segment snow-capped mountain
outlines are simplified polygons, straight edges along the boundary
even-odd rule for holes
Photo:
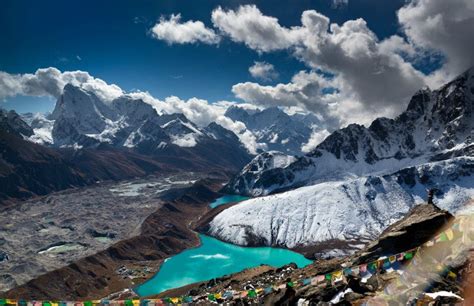
[[[299,188],[290,191],[248,200],[225,210],[216,216],[210,224],[209,233],[219,239],[241,245],[266,245],[293,248],[309,246],[315,247],[316,256],[333,256],[351,253],[376,237],[388,226],[403,217],[413,206],[426,201],[426,189],[434,187],[439,188],[435,204],[454,213],[465,203],[474,196],[474,157],[459,157],[444,161],[434,162],[407,168],[388,175],[363,177],[338,181],[326,182]]]
[[[312,132],[321,128],[320,122],[316,116],[312,114],[305,114],[297,113],[290,116],[282,110],[276,107],[272,107],[261,110],[247,110],[237,106],[230,106],[224,115],[235,121],[239,121],[244,123],[249,131],[251,131],[256,137],[257,142],[267,149],[264,151],[278,151],[293,155],[303,155],[302,147],[309,141]]]
[[[305,156],[294,158],[294,162],[278,167],[269,167],[264,165],[276,164],[270,160],[276,158],[281,159],[280,155],[268,154],[255,157],[228,185],[227,189],[232,192],[250,195],[261,195],[323,181],[340,179],[381,172],[389,173],[399,169],[431,161],[447,159],[452,156],[474,155],[473,139],[474,118],[473,114],[474,94],[474,69],[470,69],[456,79],[435,91],[425,88],[416,93],[411,100],[405,112],[394,119],[378,118],[368,127],[356,124],[352,124],[331,134],[311,152]]]
[[[54,121],[49,119],[50,115],[49,113],[44,114],[42,113],[26,113],[21,115],[21,118],[30,126],[34,133],[27,138],[27,139],[32,142],[45,145],[49,145],[53,143],[52,136],[52,132]]]
[[[73,85],[67,84],[57,102],[54,111],[48,116],[26,114],[22,117],[29,123],[33,131],[24,137],[30,141],[55,147],[66,148],[94,148],[104,145],[120,149],[132,150],[138,153],[159,158],[165,162],[176,163],[181,163],[185,160],[190,164],[195,164],[203,168],[211,164],[233,168],[240,167],[251,159],[247,150],[234,133],[216,124],[212,124],[203,128],[197,126],[182,114],[158,114],[152,106],[140,99],[134,99],[126,94],[112,101],[104,101],[92,92]]]

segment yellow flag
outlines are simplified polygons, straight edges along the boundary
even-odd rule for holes
[[[445,232],[448,239],[449,240],[453,240],[454,236],[453,230],[451,228],[447,230],[445,231],[447,232]]]
[[[173,304],[177,304],[179,301],[180,300],[176,297],[170,299]]]
[[[220,299],[222,297],[221,293],[217,293],[214,295],[216,299]]]

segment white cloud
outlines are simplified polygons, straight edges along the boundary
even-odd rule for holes
[[[170,44],[181,44],[202,42],[208,44],[216,44],[220,42],[220,38],[213,30],[206,27],[202,21],[191,21],[181,22],[181,14],[173,15],[168,19],[161,17],[158,23],[154,25],[151,31],[153,37],[160,40],[163,40]]]
[[[305,153],[308,153],[314,150],[318,144],[319,145],[327,136],[331,135],[329,131],[325,129],[321,130],[317,130],[312,133],[307,143],[302,146],[301,151]]]
[[[251,76],[257,79],[259,79],[263,81],[271,81],[277,78],[278,78],[279,74],[278,73],[275,69],[273,65],[266,62],[257,62],[257,61],[250,67],[249,68],[249,72]]]
[[[474,25],[474,1],[470,0],[413,0],[400,9],[397,14],[402,29],[407,36],[410,42],[420,48],[433,52],[437,52],[446,57],[446,61],[442,69],[436,72],[432,79],[435,86],[448,80],[474,65],[474,37],[473,33]]]
[[[323,89],[333,87],[333,82],[314,72],[299,71],[288,84],[280,83],[274,86],[267,86],[252,82],[238,83],[232,87],[232,92],[239,98],[247,102],[267,107],[270,106],[284,106],[284,107],[309,110],[321,116],[327,125],[332,129],[338,127],[340,118],[336,117],[332,109],[336,106],[334,96],[322,94]]]
[[[290,27],[282,27],[276,18],[264,15],[255,5],[243,5],[234,10],[224,10],[219,7],[212,12],[212,21],[222,34],[230,37],[233,41],[243,43],[258,52],[268,52],[282,49],[286,49],[312,69],[322,69],[336,76],[334,83],[343,96],[363,104],[372,111],[375,116],[390,109],[390,114],[394,115],[403,110],[411,95],[426,84],[426,77],[403,58],[400,54],[413,55],[414,49],[399,36],[393,36],[380,42],[363,19],[349,20],[341,25],[331,24],[329,18],[313,10],[304,11],[301,16],[301,25]],[[238,96],[249,102],[255,103],[258,87],[258,102],[264,104],[266,99],[286,105],[299,105],[303,99],[312,104],[320,102],[322,98],[318,95],[309,96],[305,93],[299,93],[293,82],[289,84],[279,84],[275,88],[262,86],[252,83],[237,84],[234,89]],[[253,98],[249,99],[248,92],[253,89]],[[318,82],[309,83],[317,87]],[[276,91],[280,95],[272,95]]]
[[[240,42],[244,43],[250,48],[260,51],[266,52],[276,50],[287,49],[295,43],[293,34],[291,30],[280,26],[277,18],[267,16],[263,15],[255,5],[244,5],[239,7],[236,11],[232,10],[225,10],[220,7],[213,10],[211,17],[214,26],[220,30],[222,34],[229,36],[235,42]]]
[[[88,72],[80,71],[67,71],[63,72],[53,67],[48,68],[39,69],[33,74],[11,74],[0,71],[0,99],[11,97],[18,95],[31,96],[51,96],[56,98],[60,96],[65,85],[69,83],[94,92],[101,98],[105,100],[110,101],[124,93],[116,84],[108,84],[101,79],[92,77]]]

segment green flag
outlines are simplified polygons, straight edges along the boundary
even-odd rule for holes
[[[216,299],[214,294],[210,294],[209,293],[208,298],[210,301],[215,301]]]
[[[257,296],[257,294],[255,290],[249,290],[247,296],[250,298],[256,298]]]

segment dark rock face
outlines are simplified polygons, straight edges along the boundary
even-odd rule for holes
[[[58,190],[68,188],[75,186],[83,186],[87,184],[87,180],[83,173],[82,173],[58,153],[51,149],[22,140],[20,137],[0,130],[0,201],[7,201],[13,198],[24,198],[38,194],[46,194],[54,190]]]
[[[21,118],[15,111],[7,111],[0,109],[0,129],[9,133],[14,134],[18,136],[24,136],[28,137],[33,135],[33,131]]]

